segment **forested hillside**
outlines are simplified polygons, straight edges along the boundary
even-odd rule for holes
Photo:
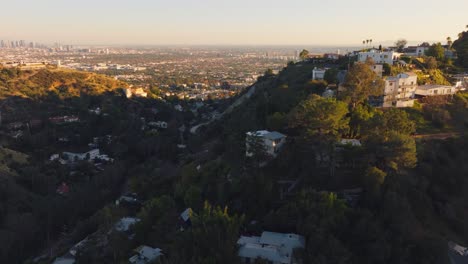
[[[227,205],[236,213],[245,215],[244,227],[248,230],[268,230],[297,233],[306,236],[307,248],[301,253],[306,263],[448,263],[447,241],[451,240],[463,244],[468,243],[467,206],[468,198],[466,194],[468,169],[465,163],[468,140],[466,134],[468,113],[467,94],[458,94],[452,98],[424,101],[413,108],[403,109],[377,109],[368,104],[366,92],[351,89],[334,99],[320,97],[327,83],[310,80],[310,73],[315,65],[309,61],[290,65],[276,76],[265,76],[256,85],[256,94],[223,121],[205,131],[206,139],[218,138],[213,147],[215,161],[209,162],[212,182],[208,185],[206,171],[182,178],[184,186],[197,186],[198,201],[208,200],[215,204]],[[277,158],[264,167],[259,167],[256,160],[245,158],[245,132],[261,129],[277,130],[289,136],[287,145]],[[454,132],[455,138],[443,140],[418,138],[417,134],[433,133],[437,134],[446,131]],[[362,146],[338,146],[342,138],[361,140]],[[351,202],[345,198],[349,189],[362,189],[358,199]],[[283,185],[286,181],[297,182],[293,190]],[[348,78],[345,83],[349,85],[354,81]],[[224,172],[216,175],[215,168]],[[256,226],[248,225],[254,221]]]
[[[50,255],[51,260],[62,253],[63,247],[97,230],[105,218],[98,212],[106,205],[113,202],[123,191],[130,176],[140,175],[135,168],[152,157],[154,162],[173,167],[178,155],[177,144],[181,138],[177,128],[184,123],[184,114],[175,112],[171,105],[162,101],[137,98],[129,101],[120,90],[128,85],[98,74],[63,70],[22,71],[15,69],[0,69],[1,118],[0,181],[0,263],[21,263],[32,256]],[[98,148],[105,159],[91,162],[82,161],[71,164],[64,164],[50,157],[65,152],[84,152]],[[166,120],[170,125],[165,130],[147,129],[145,121],[150,121]]]
[[[114,89],[120,85],[106,78],[83,73],[25,72],[4,79],[3,84],[19,84],[24,77],[31,87],[47,87],[33,96],[26,93],[6,100],[2,113],[19,113],[5,117],[8,122],[3,128],[5,147],[0,153],[0,162],[4,165],[0,173],[0,260],[8,262],[41,256],[39,263],[50,263],[57,257],[65,255],[78,242],[85,240],[74,257],[78,263],[126,263],[138,246],[143,245],[163,249],[162,263],[240,263],[237,241],[240,235],[257,235],[264,231],[300,234],[305,237],[306,247],[293,253],[305,263],[449,263],[447,241],[468,244],[468,188],[466,160],[468,156],[468,97],[466,93],[420,100],[413,108],[374,108],[369,99],[381,92],[382,84],[366,63],[353,63],[337,94],[332,97],[322,97],[327,86],[335,81],[334,75],[322,81],[310,81],[310,74],[313,68],[324,66],[321,62],[306,60],[290,64],[277,74],[267,71],[257,82],[251,96],[221,118],[199,128],[198,134],[187,131],[193,117],[190,111],[175,111],[170,102],[141,98],[129,100]],[[264,129],[280,132],[287,136],[286,142],[275,158],[267,158],[259,144],[253,157],[246,157],[246,132]],[[98,147],[116,161],[107,163],[100,161],[66,164],[50,159],[51,155],[64,151],[89,149],[90,144]],[[118,232],[114,225],[124,217],[135,217],[140,220],[126,232]],[[113,202],[121,195],[130,193],[138,198],[138,206],[124,206]],[[80,121],[56,124],[49,118],[65,114],[76,116]],[[325,64],[337,71],[348,68],[348,59]],[[166,129],[148,129],[149,121],[168,120]],[[22,136],[17,138],[11,136],[20,122],[25,122]],[[189,207],[189,223],[182,221],[180,214]],[[15,85],[9,85],[4,93],[15,93]],[[51,96],[57,89],[65,91],[63,96]],[[97,106],[102,114],[94,113]]]

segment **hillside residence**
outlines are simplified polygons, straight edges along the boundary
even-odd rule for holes
[[[131,89],[133,88],[127,88],[123,90],[127,98],[130,98],[134,96],[137,97],[147,97],[147,92],[146,92],[141,88]]]
[[[174,109],[181,112],[183,111],[183,107],[180,105],[176,105],[175,104]]]
[[[342,56],[340,54],[336,53],[326,53],[322,56],[326,59],[337,60]]]
[[[394,51],[383,51],[376,49],[371,49],[371,50],[358,53],[358,61],[361,62],[366,62],[367,59],[370,58],[377,64],[382,64],[386,63],[392,66],[394,62],[399,60],[402,54]]]
[[[451,264],[467,264],[468,262],[468,248],[461,246],[451,241],[449,242],[448,243],[448,251],[449,259]]]
[[[461,90],[465,89],[465,91],[468,87],[468,73],[464,73],[466,74],[458,74],[451,77],[456,81],[458,85],[457,85]]]
[[[312,71],[312,80],[323,80],[325,75],[325,73],[327,69],[319,68],[315,67]]]
[[[94,149],[84,153],[77,153],[67,152],[63,152],[62,157],[70,162],[82,161],[85,160],[90,161],[95,159],[99,157],[100,155],[100,150],[98,149]]]
[[[381,64],[374,64],[369,66],[374,73],[376,73],[377,76],[381,78],[383,75],[383,65]]]
[[[100,115],[102,111],[100,107],[96,107],[98,108],[89,109],[89,111],[88,109],[89,113],[97,115]]]
[[[325,91],[322,93],[322,97],[327,98],[334,98],[335,96],[335,91],[331,89],[328,86]]]
[[[10,130],[16,130],[20,129],[24,127],[24,123],[20,122],[12,122],[14,123],[10,123],[6,125],[7,129]]]
[[[154,127],[166,129],[168,126],[167,122],[163,121],[159,121],[155,122],[148,122],[147,126]]]
[[[190,219],[193,213],[192,209],[190,208],[185,209],[180,215],[180,218],[186,223],[190,222]]]
[[[406,56],[419,57],[424,56],[427,50],[429,49],[430,45],[429,43],[423,43],[423,44],[416,46],[408,46],[408,47],[404,49],[404,55]]]
[[[129,263],[134,264],[145,264],[150,263],[154,261],[163,255],[161,249],[157,248],[153,248],[148,246],[142,245],[134,250],[136,254],[130,258],[129,259]]]
[[[417,87],[417,74],[410,72],[402,73],[395,76],[387,77],[385,80],[385,84],[383,100],[383,107],[412,107],[414,103],[414,98]]]
[[[341,145],[347,145],[351,146],[358,147],[362,146],[361,141],[357,139],[341,139],[340,144]]]
[[[52,161],[59,160],[60,159],[60,155],[58,154],[53,154],[51,155],[49,160]]]
[[[179,221],[178,226],[180,231],[184,231],[186,229],[190,228],[192,224],[193,210],[190,208],[186,208],[179,216]]]
[[[122,204],[139,204],[141,203],[139,199],[137,198],[137,194],[135,193],[130,193],[121,196],[116,200],[115,204],[118,206]]]
[[[267,155],[274,157],[276,157],[277,153],[279,152],[286,141],[286,136],[278,132],[272,132],[264,130],[253,132],[246,132],[246,156],[251,158],[254,154],[251,150],[254,144],[256,144],[256,140],[259,140],[259,142],[263,147]]]
[[[296,234],[288,234],[269,232],[263,232],[261,236],[241,236],[237,242],[239,246],[238,254],[243,263],[254,263],[255,260],[260,258],[268,261],[274,264],[296,264],[301,263],[294,258],[294,250],[296,249],[305,247],[305,238]]]
[[[116,223],[114,227],[116,231],[122,232],[126,232],[130,230],[130,228],[142,220],[138,219],[140,218],[129,217],[125,217],[123,218],[122,218]]]
[[[433,96],[442,95],[452,95],[456,93],[456,88],[452,86],[443,85],[431,84],[430,85],[426,85],[418,86],[415,92],[416,96],[419,97]]]
[[[59,116],[57,117],[50,117],[49,120],[51,123],[56,124],[70,123],[79,122],[79,117],[75,116]]]

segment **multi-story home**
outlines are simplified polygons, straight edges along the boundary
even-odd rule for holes
[[[394,51],[383,51],[376,49],[371,49],[371,50],[363,52],[359,52],[358,55],[358,61],[361,62],[365,62],[370,58],[377,64],[382,64],[386,63],[392,65],[395,61],[399,60],[399,59],[402,54]]]
[[[246,157],[250,157],[254,156],[254,150],[252,149],[256,143],[256,142],[260,143],[263,147],[266,154],[270,156],[275,157],[281,148],[284,144],[286,140],[286,136],[278,132],[272,132],[264,130],[260,130],[262,131],[248,132],[246,134]]]
[[[237,243],[239,246],[239,250],[238,254],[243,263],[253,263],[258,259],[262,259],[268,261],[268,263],[277,264],[294,264],[301,263],[294,256],[294,249],[305,248],[305,238],[296,234],[288,234],[269,232],[263,232],[261,236],[241,236]]]
[[[418,86],[415,92],[416,96],[419,97],[433,96],[442,95],[451,95],[455,94],[457,89],[453,86],[430,84],[431,85],[426,85]]]
[[[325,73],[327,69],[324,69],[315,67],[312,72],[312,80],[323,80],[325,75]]]
[[[414,103],[414,99],[416,90],[418,86],[417,83],[417,74],[410,72],[402,73],[395,76],[387,77],[385,80],[385,84],[383,100],[383,107],[412,107]]]
[[[430,45],[430,44],[426,42],[416,46],[408,46],[408,47],[404,49],[404,55],[407,56],[419,57],[424,56],[427,50],[429,49]]]
[[[375,72],[378,77],[382,77],[383,75],[383,65],[381,64],[374,64],[369,66],[371,70]]]

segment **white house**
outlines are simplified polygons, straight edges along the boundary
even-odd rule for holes
[[[272,132],[264,130],[260,130],[262,131],[248,132],[246,134],[246,157],[251,157],[255,154],[251,151],[252,145],[258,137],[263,146],[266,153],[271,156],[275,157],[280,150],[284,144],[286,140],[286,136],[278,132]]]
[[[130,230],[130,228],[142,220],[138,219],[140,218],[128,217],[123,217],[125,218],[121,218],[114,226],[115,230],[121,232],[126,232]]]
[[[183,107],[180,105],[176,105],[175,104],[174,109],[181,112],[183,111]]]
[[[383,65],[381,64],[374,64],[369,66],[371,70],[375,72],[377,76],[382,77],[383,73]]]
[[[325,75],[326,69],[320,68],[315,67],[312,71],[312,80],[323,80]]]
[[[361,62],[366,62],[367,58],[372,58],[375,63],[377,64],[381,64],[386,63],[391,65],[400,58],[402,54],[394,51],[381,51],[377,49],[371,49],[370,51],[360,52],[358,54],[358,61]]]
[[[142,88],[130,89],[132,88],[127,88],[123,90],[127,98],[131,98],[132,96],[139,97],[147,97],[148,94]]]
[[[356,147],[361,147],[362,145],[361,141],[357,139],[341,139],[340,144],[341,145],[346,145]]]
[[[464,264],[468,263],[468,248],[462,246],[455,243],[456,242],[449,241],[448,244],[448,251],[449,259],[451,264]]]
[[[154,248],[147,246],[143,245],[134,250],[137,253],[129,259],[129,263],[134,264],[146,264],[154,261],[159,258],[162,254],[162,250],[158,248]]]
[[[296,234],[288,234],[269,232],[263,232],[261,236],[241,236],[237,243],[239,246],[239,250],[238,254],[243,263],[253,263],[258,258],[266,260],[274,264],[296,264],[300,262],[294,258],[294,249],[305,248],[305,238]]]
[[[417,74],[410,72],[402,73],[396,76],[388,77],[385,80],[383,107],[412,107],[414,103],[414,99],[416,90],[418,86],[417,83]]]
[[[335,91],[327,87],[325,91],[322,93],[322,97],[327,98],[334,98],[335,96]]]
[[[451,77],[456,81],[457,85],[456,85],[459,89],[460,90],[466,90],[468,87],[468,73],[464,73],[466,74],[458,74]]]
[[[160,128],[166,129],[168,126],[167,122],[163,121],[158,121],[156,122],[149,122],[148,125],[149,126]]]
[[[434,96],[441,95],[452,95],[456,93],[456,87],[444,85],[430,84],[431,85],[426,85],[418,86],[415,93],[418,97]]]
[[[429,49],[430,45],[427,43],[419,45],[416,49],[416,56],[424,56],[427,50]]]
[[[128,88],[124,89],[125,96],[128,98],[131,98],[133,95],[132,90]]]
[[[430,45],[431,44],[425,43],[422,44],[417,46],[410,46],[406,48],[405,47],[404,54],[406,56],[419,57],[424,56],[427,50],[429,49]]]
[[[147,97],[147,93],[145,92],[144,91],[142,88],[137,88],[136,90],[135,88],[134,95],[137,97]]]
[[[192,209],[191,208],[187,208],[180,214],[180,218],[185,222],[188,222],[190,219],[193,213]]]
[[[51,155],[49,160],[51,161],[55,161],[60,159],[60,155],[58,154],[53,154]]]
[[[67,152],[63,152],[62,157],[71,162],[78,161],[88,160],[89,161],[93,160],[99,157],[100,155],[100,150],[98,149],[94,149],[84,153],[77,153]]]

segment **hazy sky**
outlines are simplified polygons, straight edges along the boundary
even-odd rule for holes
[[[201,44],[296,45],[359,45],[363,39],[372,38],[374,44],[390,43],[399,38],[405,38],[410,41],[444,41],[448,35],[455,39],[468,23],[468,0],[395,0],[391,1],[351,0],[161,0],[1,0],[0,19],[0,39],[24,39],[50,43],[57,41],[72,44]]]

